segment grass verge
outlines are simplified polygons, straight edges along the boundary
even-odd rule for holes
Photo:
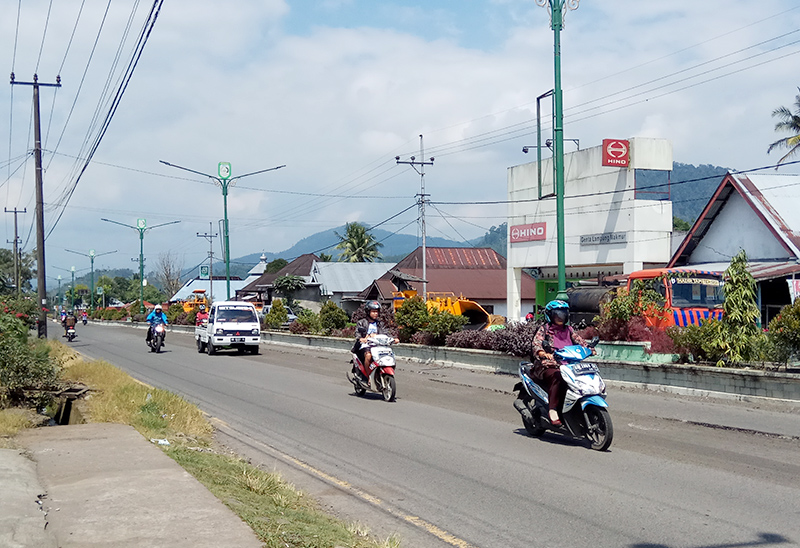
[[[394,536],[380,541],[371,536],[368,529],[359,524],[349,524],[330,516],[319,509],[318,503],[281,478],[279,474],[262,470],[240,459],[218,451],[213,446],[213,429],[199,409],[176,394],[143,385],[112,365],[102,361],[87,362],[63,344],[55,342],[53,352],[62,367],[62,378],[66,381],[83,383],[91,388],[91,394],[82,401],[82,413],[88,422],[111,422],[129,424],[148,439],[169,439],[170,445],[161,448],[207,488],[253,529],[267,548],[398,548],[400,540]]]

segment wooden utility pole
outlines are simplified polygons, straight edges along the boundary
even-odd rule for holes
[[[209,304],[213,303],[213,239],[219,235],[211,232],[213,225],[210,221],[210,224],[209,232],[202,234],[198,232],[196,237],[202,237],[208,240],[210,245],[209,254],[209,298],[208,300]]]
[[[57,75],[55,84],[38,82],[38,75],[34,74],[33,82],[23,82],[15,81],[15,74],[11,72],[11,85],[29,85],[33,86],[34,126],[35,139],[34,148],[36,183],[36,203],[37,261],[37,288],[39,305],[38,326],[38,337],[47,338],[47,315],[46,308],[47,302],[45,264],[45,244],[43,202],[43,185],[41,140],[39,86],[54,87],[61,87],[61,78]]]

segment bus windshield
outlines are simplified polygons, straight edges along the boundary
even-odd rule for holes
[[[691,308],[695,307],[706,308],[722,308],[724,299],[723,288],[723,281],[719,276],[695,274],[670,277],[671,297],[672,306],[676,308]]]

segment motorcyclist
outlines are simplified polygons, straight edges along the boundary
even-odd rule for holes
[[[64,333],[63,337],[67,337],[67,333],[70,328],[74,329],[77,323],[77,319],[74,314],[72,310],[71,310],[63,316],[62,324],[64,328]]]
[[[561,300],[553,300],[546,305],[544,313],[546,321],[536,332],[532,343],[533,365],[531,372],[534,379],[548,392],[549,414],[549,421],[555,426],[562,425],[557,411],[561,408],[566,392],[567,386],[560,373],[560,365],[554,356],[554,352],[570,345],[577,344],[583,346],[588,346],[585,340],[579,336],[569,324],[569,304]]]
[[[356,340],[352,350],[364,365],[366,370],[369,371],[372,360],[372,355],[369,347],[366,345],[368,338],[378,334],[389,334],[382,322],[378,319],[380,314],[381,306],[377,301],[370,301],[365,304],[365,309],[367,317],[359,320],[356,325]],[[367,384],[369,381],[354,364],[353,369],[353,373],[362,383]],[[394,343],[400,342],[396,337]]]
[[[163,311],[161,304],[156,304],[153,311],[147,316],[146,321],[151,327],[147,329],[146,342],[149,343],[152,337],[152,327],[162,323],[166,326],[168,323],[166,314]],[[166,335],[166,331],[162,340],[163,347],[164,343]]]
[[[82,321],[84,325],[86,325],[88,320],[88,315],[86,311],[84,310],[82,313]]]
[[[200,304],[196,316],[196,325],[198,326],[202,325],[204,320],[208,320],[209,315],[204,304]]]

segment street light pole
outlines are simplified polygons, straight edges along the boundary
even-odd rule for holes
[[[72,276],[71,285],[71,306],[70,308],[71,312],[74,312],[75,289],[75,268],[73,265],[70,270],[71,270],[71,278]]]
[[[83,253],[67,249],[66,251],[69,252],[91,258],[90,259],[91,269],[91,276],[90,299],[90,312],[94,312],[94,300],[95,296],[94,279],[94,259],[97,257],[109,254],[116,253],[118,250],[96,254],[94,250],[90,250],[88,255]]]
[[[120,222],[102,218],[101,220],[136,230],[139,232],[140,244],[139,268],[140,272],[140,308],[139,313],[144,314],[144,298],[143,267],[144,263],[143,248],[143,241],[145,232],[152,229],[163,226],[179,223],[182,221],[178,220],[147,227],[146,219],[141,218],[137,220],[137,226],[128,225]]]
[[[576,10],[580,0],[535,0],[539,6],[547,5],[551,18],[551,27],[554,33],[554,121],[553,125],[554,141],[553,161],[555,165],[557,224],[558,283],[558,290],[557,299],[568,300],[566,291],[565,256],[564,212],[564,155],[563,128],[563,108],[561,78],[561,57],[560,34],[563,27],[564,16],[567,9]]]
[[[228,187],[233,185],[236,180],[249,176],[276,170],[287,166],[282,165],[249,173],[236,177],[231,177],[232,173],[231,164],[227,162],[220,162],[218,165],[218,176],[208,174],[173,164],[160,160],[162,164],[210,178],[216,182],[222,189],[224,211],[223,228],[224,257],[226,268],[226,286],[227,296],[226,300],[230,300],[230,261],[229,238],[229,225],[227,211],[227,205]]]

